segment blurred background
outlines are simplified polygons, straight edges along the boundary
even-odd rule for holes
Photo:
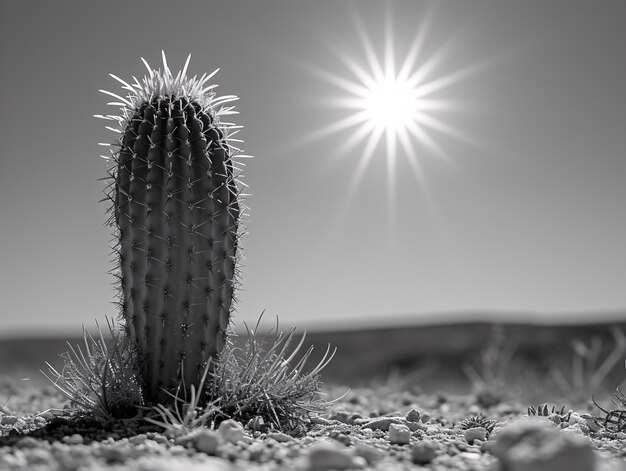
[[[250,192],[243,278],[235,324],[254,323],[264,309],[266,318],[312,331],[331,332],[482,323],[561,325],[613,324],[626,321],[626,157],[626,62],[624,58],[626,3],[619,1],[508,2],[477,0],[471,2],[284,0],[210,2],[118,1],[103,2],[20,0],[0,4],[1,97],[0,212],[0,339],[71,336],[114,313],[109,228],[104,225],[106,204],[100,203],[107,166],[100,143],[116,139],[93,114],[116,113],[99,89],[121,92],[109,72],[129,81],[146,73],[140,56],[157,68],[164,50],[171,68],[177,72],[191,52],[190,75],[221,69],[215,79],[219,94],[236,94],[245,152],[253,155],[242,177]],[[408,88],[418,112],[408,111],[402,93]],[[471,337],[479,343],[490,330]]]

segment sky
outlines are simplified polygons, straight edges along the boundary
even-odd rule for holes
[[[105,227],[104,178],[107,168],[99,143],[116,139],[94,115],[116,112],[100,89],[121,92],[111,73],[128,80],[146,73],[141,57],[157,68],[164,49],[172,70],[179,70],[191,52],[190,75],[221,69],[215,77],[219,94],[236,94],[245,153],[253,155],[242,177],[249,189],[242,285],[234,324],[253,323],[261,313],[284,324],[317,329],[491,318],[543,322],[626,317],[626,57],[626,3],[622,1],[525,1],[473,0],[464,2],[303,0],[157,1],[110,2],[9,0],[0,5],[1,102],[0,151],[0,335],[75,331],[115,314],[109,227]]]

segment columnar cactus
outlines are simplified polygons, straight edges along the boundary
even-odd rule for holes
[[[163,69],[153,70],[143,58],[149,74],[140,81],[135,78],[132,85],[111,74],[128,93],[125,97],[101,90],[119,100],[108,104],[120,107],[120,115],[97,115],[101,118],[115,121],[118,126],[110,129],[121,133],[121,137],[111,149],[110,183],[107,194],[112,203],[110,222],[116,233],[115,251],[119,262],[119,303],[127,334],[137,349],[146,402],[169,401],[165,391],[172,391],[182,383],[188,387],[197,383],[209,358],[215,358],[224,345],[237,281],[239,250],[239,220],[243,210],[237,168],[233,158],[241,153],[232,143],[234,124],[223,122],[223,116],[235,113],[232,106],[224,105],[238,98],[234,96],[215,97],[214,85],[206,85],[217,71],[201,77],[186,78],[190,55],[181,71],[174,78],[163,53]]]

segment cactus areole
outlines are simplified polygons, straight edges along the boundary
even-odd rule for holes
[[[243,157],[233,143],[232,135],[238,126],[223,121],[223,116],[235,113],[232,106],[224,106],[238,98],[234,96],[215,97],[214,86],[206,84],[216,72],[187,79],[186,72],[190,57],[181,71],[174,78],[163,53],[163,69],[152,70],[143,58],[149,74],[140,81],[135,78],[132,85],[111,74],[128,94],[122,96],[100,90],[118,100],[108,104],[120,107],[120,115],[96,115],[101,118],[116,121],[117,127],[108,127],[122,136],[111,148],[109,173],[111,178],[107,194],[112,203],[110,223],[115,229],[115,252],[120,265],[116,273],[119,283],[119,304],[127,335],[135,344],[138,355],[145,400],[149,402],[172,402],[166,391],[173,392],[182,384],[189,390],[200,378],[209,358],[215,359],[225,343],[237,280],[239,223],[242,208],[235,155]]]

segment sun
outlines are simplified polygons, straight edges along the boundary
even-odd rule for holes
[[[454,138],[475,145],[471,137],[453,125],[450,116],[457,112],[465,112],[463,105],[446,96],[446,92],[483,68],[485,64],[474,63],[464,68],[451,69],[450,59],[457,39],[453,37],[433,47],[427,40],[433,17],[433,11],[429,10],[409,36],[409,47],[403,50],[394,44],[402,32],[394,29],[388,10],[383,38],[375,43],[363,23],[355,16],[359,41],[362,47],[361,54],[349,54],[338,47],[336,43],[329,44],[329,48],[338,58],[344,70],[336,71],[314,66],[308,67],[318,76],[335,88],[335,94],[329,93],[325,104],[341,112],[343,116],[308,135],[310,141],[341,133],[343,140],[337,152],[338,156],[359,156],[347,200],[351,197],[374,157],[386,159],[387,165],[387,186],[390,192],[396,185],[396,174],[400,159],[408,163],[421,186],[425,186],[424,160],[434,158],[450,163],[452,159],[446,152],[444,143]]]
[[[383,78],[380,82],[374,83],[363,96],[363,101],[362,106],[367,115],[368,120],[376,128],[389,128],[394,131],[406,128],[415,120],[417,115],[418,101],[415,91],[407,81],[401,80],[393,76]]]

